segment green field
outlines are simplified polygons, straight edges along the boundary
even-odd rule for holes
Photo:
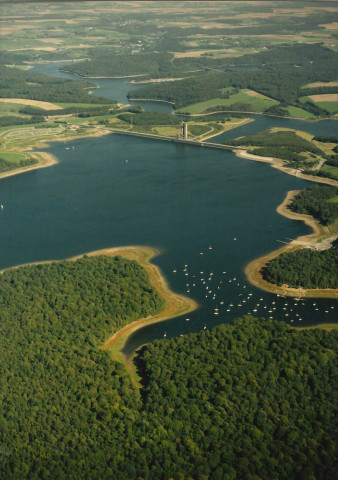
[[[0,157],[8,161],[15,163],[17,163],[27,158],[27,155],[22,153],[6,153],[0,152]]]
[[[291,117],[298,118],[302,118],[306,119],[313,118],[315,117],[309,112],[300,108],[292,106],[288,106],[287,109]]]
[[[328,176],[338,181],[338,168],[330,165],[326,165],[324,164],[320,170],[320,172],[323,172],[329,174]],[[334,201],[336,201],[335,199]]]
[[[333,114],[338,113],[338,102],[333,101],[317,102],[314,101],[310,98],[306,96],[304,97],[300,97],[299,100],[303,103],[310,101],[311,102],[319,107],[323,108],[326,110],[331,114]]]
[[[250,105],[251,111],[264,111],[270,107],[279,103],[278,101],[272,99],[258,93],[257,96],[251,96],[246,93],[250,90],[242,90],[235,94],[231,95],[229,99],[221,98],[217,98],[187,106],[177,111],[178,113],[182,112],[186,112],[192,114],[202,113],[211,108],[220,106],[224,106],[225,108],[236,103],[241,103]]]
[[[0,115],[4,115],[3,114],[7,115],[10,113],[14,114],[18,114],[19,110],[22,108],[22,104],[9,103],[5,102],[0,102]]]
[[[325,109],[331,114],[333,114],[338,113],[338,102],[313,102],[317,105]]]

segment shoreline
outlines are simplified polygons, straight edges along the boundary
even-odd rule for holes
[[[158,99],[138,98],[128,98],[129,101],[139,101],[156,102],[160,102],[169,104],[174,105],[176,103],[165,100]]]
[[[202,113],[183,113],[179,111],[173,113],[178,116],[195,117],[201,116],[205,116],[225,113],[229,114],[233,113],[247,115],[253,115],[270,117],[277,118],[293,120],[297,120],[306,121],[310,123],[314,123],[319,121],[328,120],[337,120],[338,118],[337,116],[326,118],[328,117],[324,117],[316,118],[317,117],[310,118],[306,118],[286,116],[277,115],[264,113],[264,112],[243,111],[229,110],[218,110],[218,111]]]
[[[149,74],[146,73],[142,74],[131,75],[121,76],[86,76],[76,73],[72,71],[60,68],[59,70],[62,72],[68,73],[81,78],[86,79],[123,79],[139,77],[143,77]]]
[[[29,155],[35,159],[38,163],[31,165],[17,168],[4,172],[0,173],[0,179],[9,177],[30,171],[36,170],[37,169],[49,167],[59,163],[59,160],[53,155],[47,152],[34,152]]]
[[[338,186],[338,181],[330,178],[323,177],[319,177],[303,173],[299,170],[294,168],[285,166],[283,160],[273,157],[265,157],[251,154],[245,149],[240,148],[232,150],[238,157],[269,164],[274,168],[278,169],[284,173],[309,181],[318,183],[322,183],[334,186]]]
[[[299,193],[299,190],[288,192],[282,204],[277,207],[277,213],[293,220],[301,220],[307,225],[312,228],[313,232],[307,235],[301,236],[293,240],[288,244],[261,257],[250,262],[245,268],[245,274],[249,282],[253,285],[267,292],[277,294],[284,296],[314,298],[330,298],[334,299],[338,298],[338,289],[315,289],[295,288],[286,286],[280,286],[270,283],[263,279],[261,271],[264,266],[273,259],[283,253],[295,251],[301,248],[306,248],[315,243],[320,239],[329,236],[329,229],[323,226],[310,215],[295,213],[288,209],[288,206],[295,195]]]
[[[37,160],[38,163],[31,165],[12,169],[8,171],[0,173],[0,180],[4,178],[28,172],[37,169],[49,167],[59,163],[59,159],[52,154],[48,152],[42,152],[38,151],[30,152],[34,148],[50,148],[50,143],[57,142],[73,141],[74,140],[84,138],[98,137],[106,135],[112,133],[104,128],[103,127],[102,129],[96,129],[90,133],[82,135],[67,136],[62,134],[58,137],[51,139],[38,139],[36,144],[29,146],[24,149],[19,151],[19,153],[27,153],[31,157]]]
[[[119,247],[111,249],[100,250],[87,255],[89,256],[102,254],[111,256],[114,255],[120,255],[131,260],[135,260],[148,272],[152,285],[166,302],[164,310],[154,315],[139,319],[125,326],[108,338],[101,348],[103,350],[109,350],[115,359],[122,357],[123,361],[128,362],[122,350],[130,336],[138,330],[146,326],[177,317],[178,316],[190,313],[198,308],[198,304],[195,300],[173,292],[169,287],[159,268],[149,261],[161,252],[153,248],[141,246],[134,246],[132,247]]]

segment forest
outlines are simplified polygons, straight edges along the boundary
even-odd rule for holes
[[[277,132],[265,132],[249,136],[234,140],[230,140],[225,143],[229,145],[240,146],[242,145],[259,147],[250,149],[249,152],[253,154],[270,157],[270,156],[282,159],[286,161],[286,163],[295,167],[309,167],[309,162],[305,157],[299,154],[308,152],[320,156],[324,155],[322,151],[312,143],[301,137],[292,131],[281,131]]]
[[[284,253],[269,262],[261,271],[263,278],[269,282],[280,286],[285,284],[295,288],[301,287],[313,289],[319,288],[324,289],[329,288],[334,289],[338,289],[338,240],[335,240],[329,249],[322,251],[318,251],[311,249],[302,249],[291,252]],[[297,213],[311,215],[323,225],[329,225],[334,223],[338,217],[338,203],[334,201],[338,194],[338,187],[330,186],[313,186],[301,191],[294,197],[288,208]]]
[[[328,225],[333,223],[338,217],[338,203],[332,201],[338,194],[338,187],[332,186],[313,186],[305,189],[295,196],[288,207],[291,210],[297,213],[311,215],[323,225]]]
[[[185,76],[193,71],[220,67],[224,64],[224,60],[220,59],[213,59],[208,57],[194,58],[174,58],[173,54],[169,52],[144,52],[133,54],[118,55],[103,49],[102,51],[96,51],[91,60],[80,62],[65,66],[61,70],[68,71],[86,77],[105,76],[110,77],[142,75],[142,78],[153,78]]]
[[[302,249],[292,252],[284,253],[269,262],[262,270],[263,278],[269,282],[280,286],[284,284],[294,288],[301,287],[311,289],[338,289],[338,240],[336,240],[329,249],[322,251],[318,251],[310,249]]]
[[[134,386],[123,365],[117,363],[100,347],[107,338],[124,324],[162,309],[163,303],[149,283],[149,277],[138,264],[119,257],[83,257],[75,262],[62,261],[7,270],[0,276],[1,308],[0,338],[1,371],[1,473],[6,480],[45,479],[90,480],[115,478],[121,480],[206,480],[257,479],[261,478],[334,480],[336,471],[335,442],[337,435],[337,418],[333,415],[338,403],[333,379],[337,378],[337,331],[291,329],[282,322],[247,317],[206,331],[168,340],[164,339],[148,344],[139,352],[136,363],[144,385],[140,391]]]
[[[161,84],[154,84],[129,92],[129,98],[147,98],[167,100],[173,102],[176,108],[180,108],[214,98],[222,98],[221,90],[231,86],[235,88],[248,88],[256,91],[268,97],[279,101],[284,106],[291,105],[308,110],[315,115],[324,116],[328,114],[325,109],[319,107],[310,101],[304,103],[299,99],[304,96],[303,86],[311,82],[320,81],[327,82],[336,80],[338,72],[337,62],[338,54],[327,48],[319,45],[309,45],[302,47],[286,47],[274,47],[271,54],[271,58],[277,58],[281,52],[281,59],[285,58],[287,53],[297,52],[294,56],[295,60],[301,58],[304,52],[307,61],[297,68],[275,60],[271,66],[265,65],[265,68],[254,71],[239,71],[209,72],[174,82],[165,82]]]
[[[78,81],[52,77],[27,70],[23,70],[1,66],[0,73],[0,98],[26,98],[34,100],[45,101],[56,103],[60,102],[67,103],[84,103],[107,104],[107,99],[102,97],[90,95],[87,91],[92,87],[96,86],[88,81]]]

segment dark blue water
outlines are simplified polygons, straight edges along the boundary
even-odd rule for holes
[[[154,338],[178,336],[232,320],[237,316],[249,313],[288,321],[294,325],[301,325],[335,321],[334,300],[297,301],[262,292],[247,283],[243,268],[250,261],[281,246],[279,242],[311,232],[302,222],[289,220],[276,213],[276,208],[283,200],[287,191],[308,186],[308,182],[282,173],[266,165],[238,158],[231,152],[117,135],[110,135],[105,137],[53,144],[49,151],[60,159],[60,163],[52,167],[2,179],[0,183],[0,201],[6,206],[0,216],[0,268],[42,260],[59,259],[107,247],[127,245],[148,245],[159,249],[162,253],[154,261],[160,268],[174,291],[193,297],[200,305],[199,310],[188,315],[139,330],[129,340],[125,350],[129,354],[137,347]]]
[[[171,104],[165,102],[145,101],[134,101],[127,99],[127,93],[143,86],[146,84],[132,84],[128,83],[128,79],[96,78],[94,79],[88,78],[89,81],[96,84],[98,88],[92,91],[93,95],[101,96],[124,104],[137,105],[141,105],[146,111],[155,111],[168,113],[172,113],[173,108]],[[59,70],[59,68],[65,66],[67,69],[67,63],[63,62],[52,62],[54,63],[38,64],[34,64],[32,70],[32,71],[49,75],[50,76],[58,78],[64,78],[74,80],[79,80],[80,78],[70,73]]]

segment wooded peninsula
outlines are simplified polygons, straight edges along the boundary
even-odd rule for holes
[[[249,317],[235,320],[232,324],[170,340],[163,339],[148,345],[140,351],[136,360],[142,388],[135,387],[124,366],[113,360],[108,352],[101,349],[104,340],[113,332],[140,316],[152,315],[165,307],[163,301],[150,283],[148,275],[136,262],[114,256],[85,256],[75,261],[64,261],[21,267],[4,271],[0,277],[2,312],[0,343],[2,379],[0,396],[2,407],[1,470],[7,479],[58,478],[106,478],[181,479],[210,477],[218,480],[250,477],[265,478],[304,478],[333,479],[335,472],[334,450],[337,426],[334,410],[337,406],[332,379],[337,373],[337,331],[311,330],[295,330],[280,322]]]

